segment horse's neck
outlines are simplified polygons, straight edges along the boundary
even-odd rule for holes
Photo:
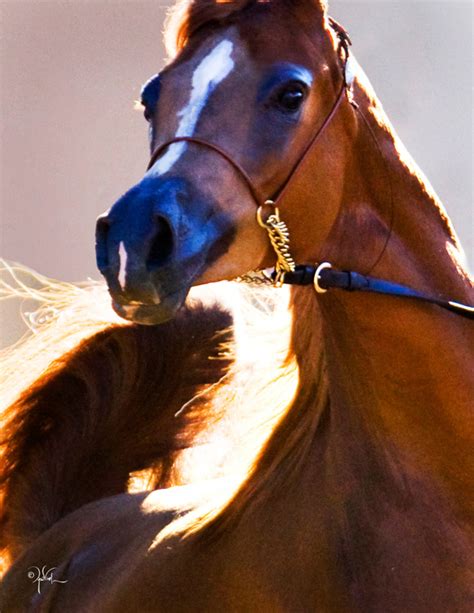
[[[308,389],[321,372],[315,370],[318,345],[323,346],[329,401],[314,403],[312,412],[319,416],[304,467],[291,490],[291,505],[295,518],[287,545],[311,556],[300,571],[325,578],[330,595],[339,594],[342,600],[349,590],[363,610],[382,610],[389,601],[393,610],[423,610],[427,603],[437,602],[441,610],[463,610],[470,584],[464,573],[469,564],[470,549],[467,525],[472,514],[468,493],[474,468],[468,434],[474,393],[471,350],[474,341],[471,322],[434,306],[396,297],[331,290],[318,298],[313,291],[305,287],[294,289],[294,310],[295,320],[293,344],[300,367],[300,390]],[[382,259],[372,274],[452,299],[471,301],[467,279],[452,257],[450,231],[433,199],[393,155],[397,194],[403,197],[397,208],[393,232]],[[375,203],[370,213],[382,229],[386,221]],[[322,608],[344,608],[344,602],[324,602]],[[358,269],[348,252],[340,263]],[[349,239],[354,228],[343,228],[342,235]],[[439,577],[451,576],[450,582],[438,582]]]
[[[467,467],[470,455],[466,434],[469,393],[464,380],[466,373],[453,373],[457,355],[448,336],[444,339],[451,349],[443,350],[431,336],[432,315],[426,313],[414,338],[403,330],[418,319],[415,306],[389,298],[377,307],[361,296],[330,291],[319,299],[310,288],[300,287],[293,289],[294,328],[292,345],[299,367],[299,392],[281,427],[276,431],[259,466],[262,472],[273,465],[271,479],[265,478],[266,493],[248,517],[250,529],[271,551],[271,568],[292,593],[299,594],[306,607],[327,610],[365,610],[386,610],[388,602],[390,611],[429,610],[428,603],[439,603],[439,610],[463,610],[469,583],[464,574],[468,566],[469,544],[465,524],[470,514],[467,490],[473,469]],[[435,362],[443,352],[449,372],[442,382]],[[258,490],[249,486],[247,493],[258,501]],[[450,576],[450,581],[439,581],[439,577]]]
[[[473,342],[472,324],[468,320],[446,312],[435,306],[395,297],[330,290],[318,299],[314,295],[312,311],[321,311],[322,329],[330,402],[330,418],[323,421],[313,444],[313,458],[303,479],[306,486],[321,480],[321,471],[326,475],[326,493],[337,503],[376,509],[378,499],[389,505],[413,504],[410,522],[423,524],[431,505],[437,506],[432,519],[441,525],[446,514],[464,519],[469,514],[466,493],[471,471],[465,468],[470,454],[467,435],[473,396],[472,350]],[[456,256],[456,238],[434,194],[408,159],[400,156],[400,145],[390,128],[376,120],[376,112],[361,104],[361,110],[368,118],[377,140],[377,146],[360,118],[354,156],[344,189],[342,211],[333,230],[327,258],[340,266],[366,272],[378,261],[371,274],[454,300],[472,302],[472,287]],[[302,379],[311,380],[311,364],[304,355],[309,339],[298,340],[298,330],[305,328],[301,320],[309,308],[302,289],[295,290],[295,314],[300,323],[295,328],[294,344],[300,364]],[[386,528],[394,532],[386,538],[403,538],[394,527],[399,518]],[[392,216],[387,172],[394,195]],[[421,493],[416,503],[411,493],[417,490]],[[385,156],[386,170],[382,161],[379,146]],[[386,245],[387,231],[392,232]]]
[[[328,246],[329,261],[334,256],[336,264],[407,285],[435,296],[468,303],[473,301],[472,285],[462,264],[462,258],[456,236],[440,202],[396,136],[367,83],[356,92],[361,112],[370,125],[370,130],[359,113],[354,114],[358,123],[352,159],[347,171],[340,215],[333,229]],[[415,403],[421,408],[436,405],[452,411],[453,404],[464,405],[467,401],[462,392],[471,371],[468,357],[472,339],[472,325],[464,319],[448,313],[437,307],[393,297],[349,294],[334,291],[324,296],[321,302],[325,323],[328,357],[337,357],[331,367],[334,381],[342,376],[342,371],[352,376],[344,387],[348,399],[363,402],[370,388],[379,394],[384,404],[393,408]]]

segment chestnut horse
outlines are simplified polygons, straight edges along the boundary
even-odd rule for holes
[[[439,200],[397,138],[367,80],[351,54],[347,33],[327,16],[323,0],[219,1],[196,0],[176,7],[165,34],[176,55],[143,89],[142,100],[150,127],[152,159],[144,179],[123,196],[97,224],[97,262],[107,281],[116,313],[135,324],[107,328],[61,358],[6,411],[2,476],[2,545],[13,562],[1,590],[2,611],[321,611],[466,612],[474,609],[472,475],[473,331],[471,321],[473,292],[455,233]],[[291,292],[292,329],[287,362],[297,364],[298,384],[286,410],[275,423],[248,473],[235,484],[230,478],[176,487],[177,454],[192,443],[205,425],[222,388],[240,385],[231,357],[221,352],[222,342],[232,343],[229,316],[217,307],[183,306],[190,287],[230,279],[272,266],[277,253],[275,284],[296,283]],[[126,493],[131,471],[151,470],[153,492]]]

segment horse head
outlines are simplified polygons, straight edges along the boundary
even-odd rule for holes
[[[158,324],[172,317],[184,301],[191,286],[228,279],[272,265],[275,259],[266,234],[256,222],[256,208],[277,194],[304,153],[309,136],[327,115],[341,86],[341,58],[334,32],[329,28],[323,4],[307,0],[287,3],[279,0],[271,3],[255,2],[210,5],[204,14],[190,14],[180,52],[162,72],[149,80],[142,89],[142,102],[149,128],[152,162],[142,180],[121,197],[97,223],[97,257],[99,269],[107,280],[116,312],[125,318],[142,323]],[[314,251],[334,217],[333,197],[326,186],[319,191],[318,223],[311,227],[303,222],[308,214],[315,216],[314,184],[301,175],[285,200],[285,219],[295,235],[295,255],[305,260],[316,257]],[[330,173],[337,184],[337,152],[332,151]]]

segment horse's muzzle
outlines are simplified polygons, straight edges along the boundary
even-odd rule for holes
[[[106,279],[112,298],[113,309],[122,317],[144,324],[158,324],[171,318],[184,301],[190,286],[192,274],[183,274],[179,256],[180,242],[178,235],[182,234],[183,217],[181,207],[186,198],[186,187],[182,181],[175,179],[162,180],[147,178],[134,187],[115,203],[109,212],[98,218],[96,229],[96,255],[98,268]],[[192,265],[187,270],[192,273]]]
[[[229,222],[221,215],[213,214],[213,206],[194,189],[192,201],[189,195],[191,191],[186,181],[180,178],[146,177],[117,201],[109,211],[98,219],[96,229],[96,255],[98,268],[105,278],[112,298],[113,308],[120,316],[138,323],[154,325],[170,320],[182,305],[193,282],[202,272],[209,262],[210,253],[214,254],[216,244],[223,244],[223,237],[229,236]]]

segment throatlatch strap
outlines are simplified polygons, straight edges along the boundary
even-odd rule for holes
[[[317,284],[325,290],[330,289],[340,289],[348,291],[362,291],[415,299],[434,304],[449,311],[472,320],[474,319],[474,307],[453,301],[433,297],[403,285],[351,271],[340,271],[329,268],[318,269],[314,266],[298,265],[294,272],[286,272],[283,280],[284,284],[301,285],[313,285],[315,281],[315,275],[318,274]]]

